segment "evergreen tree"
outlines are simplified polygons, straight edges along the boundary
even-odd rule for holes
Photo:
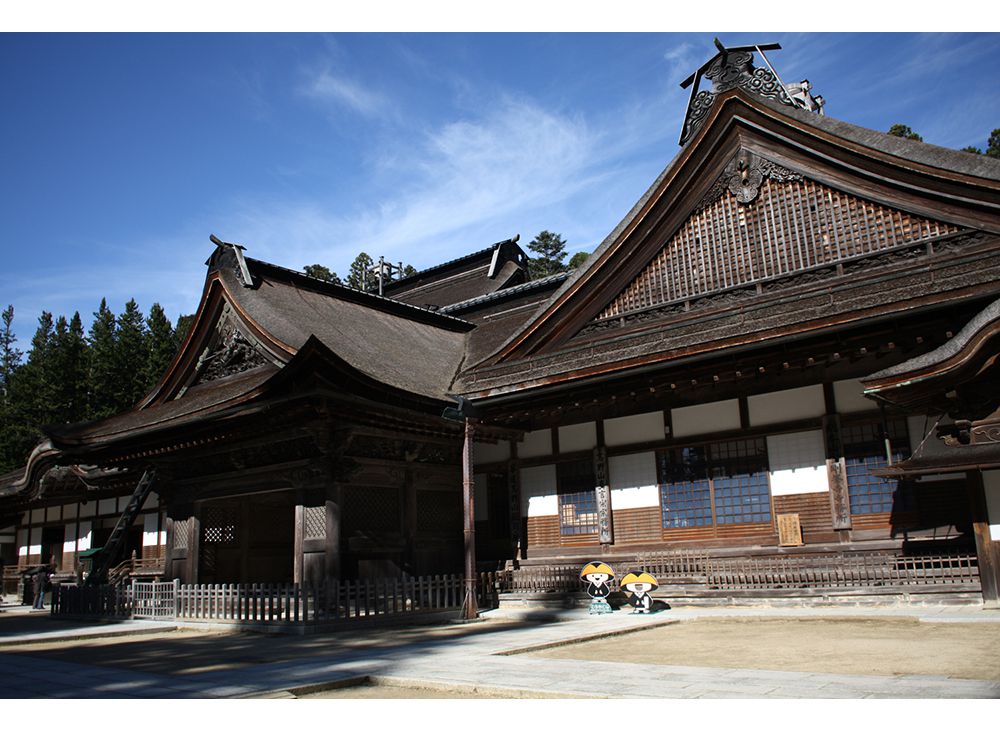
[[[543,230],[528,245],[528,249],[536,254],[528,263],[530,276],[534,279],[566,271],[567,267],[562,261],[566,256],[565,247],[566,241],[558,234]]]
[[[986,155],[995,158],[1000,158],[1000,128],[996,128],[991,133],[988,139],[987,146]]]
[[[569,261],[568,266],[569,269],[575,269],[583,265],[589,257],[589,253],[584,251],[573,253]]]
[[[913,131],[909,126],[897,123],[892,125],[888,131],[889,135],[895,136],[910,140],[923,141],[923,137]]]
[[[6,393],[8,383],[12,375],[19,365],[23,354],[15,345],[17,339],[12,330],[12,324],[14,317],[14,307],[10,304],[2,313],[2,327],[0,327],[0,396]]]
[[[403,264],[403,273],[402,277],[411,277],[417,273],[417,268],[410,264]]]
[[[178,317],[177,323],[174,329],[174,352],[179,351],[183,343],[194,320],[194,314],[182,315]]]
[[[53,340],[53,356],[56,399],[54,423],[72,423],[85,420],[89,417],[88,392],[89,370],[89,350],[86,341],[80,316],[77,311],[68,323],[63,316],[58,319]]]
[[[88,338],[91,356],[90,363],[90,416],[95,419],[108,416],[116,412],[115,383],[117,372],[115,367],[116,349],[116,318],[102,297],[98,312],[94,313],[94,320],[91,326]]]
[[[304,267],[304,273],[311,277],[336,284],[343,284],[338,275],[327,267],[319,264],[314,264]]]
[[[174,330],[162,307],[157,302],[151,306],[149,315],[146,321],[147,329],[147,359],[144,377],[144,391],[148,391],[156,384],[166,371],[177,350],[175,339]]]
[[[370,279],[368,273],[373,263],[372,259],[366,252],[361,252],[355,259],[350,266],[349,273],[346,281],[346,285],[355,289],[367,291]]]
[[[146,393],[145,385],[148,372],[148,336],[143,315],[134,299],[130,299],[118,319],[118,327],[114,347],[114,369],[117,377],[116,384],[116,411],[128,410]]]

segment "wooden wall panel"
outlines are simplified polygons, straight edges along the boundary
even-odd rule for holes
[[[527,517],[527,543],[529,547],[536,546],[560,546],[560,529],[558,516]]]
[[[641,508],[613,510],[614,536],[616,544],[627,543],[656,541],[662,538],[662,518],[660,508],[656,506]]]
[[[701,527],[677,528],[662,529],[662,539],[669,542],[677,541],[711,540],[716,537],[714,527],[708,526]]]
[[[766,541],[773,540],[776,544],[777,538],[776,531],[774,525],[770,522],[766,523],[753,523],[722,525],[717,526],[717,535],[719,538],[736,539],[744,539],[758,541],[764,540]]]
[[[823,492],[778,496],[773,496],[774,514],[798,513],[803,533],[803,540],[808,543],[810,532],[828,532],[833,531],[829,492]]]

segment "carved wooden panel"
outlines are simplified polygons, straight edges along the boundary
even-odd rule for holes
[[[643,272],[604,309],[598,320],[672,303],[686,300],[912,244],[960,230],[953,225],[901,212],[807,179],[752,155],[742,167],[733,163],[703,202],[704,207],[692,215]]]
[[[326,535],[326,506],[305,506],[303,510],[304,538],[308,540],[313,539],[325,539]]]

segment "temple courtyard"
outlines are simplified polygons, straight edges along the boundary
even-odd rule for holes
[[[11,698],[47,697],[77,699],[176,698],[624,698],[680,699],[703,698],[899,698],[1000,698],[1000,611],[974,606],[913,606],[903,604],[879,607],[677,608],[646,616],[619,611],[609,616],[589,616],[585,609],[550,611],[487,611],[481,622],[376,628],[363,623],[339,631],[300,636],[234,632],[225,626],[127,621],[99,624],[68,621],[8,604],[0,615],[0,663],[7,672],[0,696]]]

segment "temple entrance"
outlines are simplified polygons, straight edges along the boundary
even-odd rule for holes
[[[220,500],[206,501],[201,508],[201,537],[199,577],[203,583],[292,583],[294,571],[294,499],[290,493],[275,493]]]

